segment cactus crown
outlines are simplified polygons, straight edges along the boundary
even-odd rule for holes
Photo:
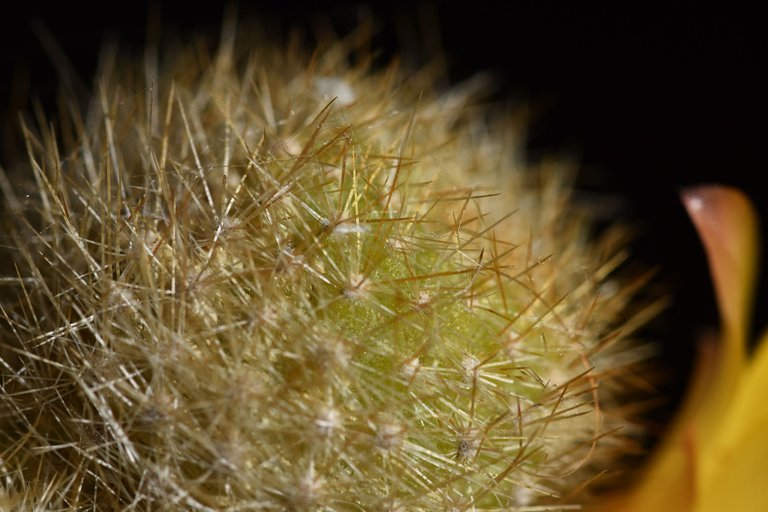
[[[568,174],[559,166],[523,169],[514,125],[472,105],[472,87],[442,92],[431,89],[426,70],[407,77],[395,66],[375,71],[366,58],[349,65],[350,45],[340,40],[316,52],[313,58],[263,45],[241,53],[228,36],[217,53],[189,52],[165,60],[159,68],[106,65],[91,103],[81,110],[70,104],[55,129],[45,120],[24,125],[29,178],[13,184],[0,172],[8,212],[13,212],[5,258],[16,266],[5,279],[1,302],[0,501],[6,509],[29,510],[541,510],[547,504],[568,509],[571,496],[596,474],[618,445],[611,433],[625,421],[604,412],[615,401],[614,383],[633,355],[617,351],[621,315],[635,288],[617,285],[611,275],[624,256],[621,232],[611,230],[595,242],[588,221],[569,199]]]

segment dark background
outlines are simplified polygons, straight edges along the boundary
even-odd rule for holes
[[[768,80],[761,76],[768,63],[768,38],[757,14],[732,6],[705,7],[700,5],[613,8],[514,3],[461,2],[461,8],[442,3],[277,2],[273,0],[253,5],[244,2],[239,8],[241,18],[261,18],[277,33],[293,26],[309,28],[320,19],[330,20],[340,32],[351,29],[362,15],[372,14],[380,29],[374,43],[384,50],[383,57],[419,44],[427,57],[437,40],[448,60],[451,79],[456,82],[482,70],[493,70],[499,84],[498,96],[515,98],[530,105],[532,113],[527,151],[533,161],[544,154],[557,153],[576,158],[581,167],[580,188],[621,199],[615,217],[642,227],[633,247],[636,259],[662,268],[658,279],[674,293],[674,304],[646,333],[664,343],[664,361],[673,375],[667,391],[673,402],[683,388],[698,335],[718,323],[703,252],[677,196],[682,187],[703,182],[718,182],[737,186],[749,192],[765,220],[768,216],[768,194],[762,180],[768,168]],[[0,139],[4,165],[18,149],[17,140],[8,136],[16,118],[11,112],[28,103],[28,91],[50,103],[57,85],[55,69],[31,28],[34,20],[42,21],[88,84],[104,36],[118,35],[121,44],[141,48],[150,7],[144,2],[41,8],[30,2],[17,4],[19,15],[5,15],[0,38]],[[199,30],[218,31],[225,7],[213,4],[201,6],[175,1],[155,5],[165,31],[189,33]],[[766,328],[768,280],[762,275],[755,327],[757,333]]]

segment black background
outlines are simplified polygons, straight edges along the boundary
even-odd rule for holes
[[[555,6],[538,3],[497,3],[461,2],[461,7],[435,3],[283,2],[271,1],[239,5],[241,18],[262,18],[277,32],[292,26],[308,27],[321,18],[329,19],[342,32],[354,26],[361,15],[372,14],[380,30],[374,42],[388,55],[423,38],[428,43],[437,33],[450,66],[451,80],[458,81],[482,70],[493,70],[498,81],[500,94],[527,102],[535,114],[531,120],[528,149],[532,161],[544,154],[557,153],[576,158],[581,168],[580,187],[622,200],[616,217],[643,227],[633,247],[636,259],[662,268],[659,280],[674,293],[675,304],[647,331],[665,347],[664,360],[674,375],[667,391],[673,402],[683,388],[697,338],[705,328],[716,326],[717,318],[703,251],[677,197],[682,187],[704,182],[717,182],[739,186],[750,194],[764,218],[768,218],[768,194],[762,180],[768,168],[767,80],[761,76],[768,62],[768,37],[757,13],[731,6],[705,7],[691,3],[650,7]],[[42,21],[88,84],[104,36],[117,35],[122,44],[141,48],[150,7],[143,3],[101,4],[43,8],[31,3],[15,4],[20,12],[12,17],[6,13],[0,33],[0,97],[2,160],[6,166],[18,147],[9,130],[15,121],[14,111],[28,100],[17,91],[29,91],[49,102],[57,86],[56,73],[30,26],[33,19]],[[158,10],[164,30],[187,32],[198,30],[218,31],[225,7],[210,2],[204,6],[179,1],[161,3]],[[768,280],[762,275],[755,330],[759,333],[766,327]]]

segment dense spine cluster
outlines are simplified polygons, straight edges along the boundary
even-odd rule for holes
[[[595,242],[583,214],[569,202],[567,173],[558,168],[522,169],[513,126],[472,105],[472,86],[445,92],[431,90],[426,70],[406,78],[394,65],[376,72],[365,57],[350,65],[350,44],[340,41],[318,50],[312,59],[266,45],[241,53],[227,36],[215,55],[199,49],[137,67],[107,62],[86,109],[68,102],[54,124],[42,119],[22,126],[29,157],[19,181],[0,171],[5,213],[0,339],[0,507],[4,510],[426,510],[567,510],[580,499],[579,490],[606,469],[606,460],[621,448],[628,424],[614,413],[617,389],[636,353],[619,350],[640,319],[619,320],[637,286],[614,282],[612,273],[624,258],[621,232],[610,230]]]

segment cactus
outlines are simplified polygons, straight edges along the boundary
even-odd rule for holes
[[[434,90],[428,70],[406,75],[395,65],[376,70],[367,56],[350,65],[354,45],[344,39],[322,47],[312,57],[266,44],[244,52],[228,32],[215,54],[199,50],[167,55],[159,67],[109,61],[99,75],[94,96],[83,109],[72,99],[56,123],[26,121],[22,127],[29,161],[14,173],[0,170],[6,217],[0,321],[0,504],[4,510],[570,510],[589,497],[582,491],[626,451],[635,425],[621,414],[623,390],[641,353],[627,341],[649,311],[626,314],[642,279],[623,281],[614,272],[626,256],[624,230],[610,229],[596,237],[588,212],[570,200],[571,172],[558,163],[525,168],[516,124],[474,104],[472,83],[446,91]]]

